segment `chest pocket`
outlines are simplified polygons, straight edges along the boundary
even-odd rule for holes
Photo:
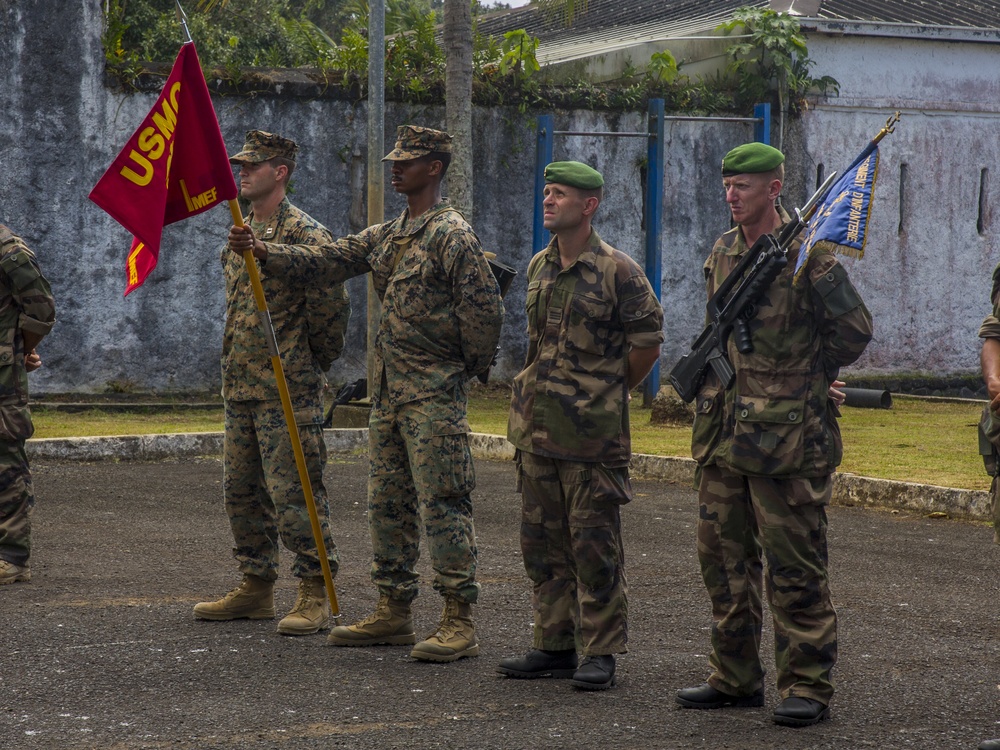
[[[386,300],[391,300],[392,307],[396,315],[403,319],[416,319],[426,317],[433,307],[432,294],[432,289],[423,282],[423,276],[419,265],[397,270],[391,277],[386,293]]]
[[[596,296],[584,294],[575,294],[570,301],[569,318],[566,337],[566,349],[580,351],[604,357],[610,344],[614,307],[612,301]]]
[[[526,296],[526,307],[527,329],[529,339],[533,340],[538,338],[543,322],[540,318],[540,303],[542,295],[542,283],[539,281],[530,281],[528,285]]]

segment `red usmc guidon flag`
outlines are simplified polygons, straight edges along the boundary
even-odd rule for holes
[[[89,198],[135,236],[126,263],[127,284],[125,296],[141,285],[157,263],[163,227],[202,212],[221,202],[235,199],[237,189],[215,113],[194,45],[189,42],[182,46],[164,87],[150,112],[91,192]]]

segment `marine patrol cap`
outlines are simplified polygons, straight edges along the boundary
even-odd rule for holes
[[[722,173],[724,177],[740,174],[763,173],[774,169],[782,163],[785,158],[782,152],[768,145],[758,142],[752,142],[737,147],[728,152],[722,161]]]
[[[600,172],[585,164],[574,161],[563,161],[559,162],[553,162],[546,166],[544,172],[544,178],[547,183],[556,183],[587,190],[597,189],[603,186],[604,180]]]
[[[434,152],[451,153],[452,136],[443,131],[412,125],[402,125],[397,127],[397,138],[394,149],[381,160],[384,161],[398,161],[419,158]]]
[[[261,163],[273,158],[279,157],[295,161],[298,149],[294,141],[279,135],[259,130],[251,130],[247,132],[243,149],[238,153],[230,157],[229,161],[234,164]]]

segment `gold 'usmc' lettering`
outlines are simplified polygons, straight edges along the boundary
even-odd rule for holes
[[[127,165],[122,167],[119,174],[140,187],[148,185],[154,174],[153,162],[159,160],[167,151],[167,144],[172,149],[174,132],[176,127],[178,106],[177,99],[181,85],[179,81],[174,83],[169,92],[169,96],[163,97],[158,103],[160,107],[159,112],[154,108],[152,119],[155,126],[149,125],[140,132],[136,140],[139,151],[133,148],[128,156],[141,171],[137,171]]]

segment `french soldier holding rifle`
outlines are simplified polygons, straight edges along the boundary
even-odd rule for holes
[[[729,384],[721,382],[715,368],[708,368],[697,392],[692,446],[699,495],[698,550],[703,578],[712,602],[710,674],[705,684],[679,691],[675,700],[684,708],[761,707],[764,703],[764,671],[759,652],[762,622],[762,586],[766,594],[773,618],[779,703],[771,718],[780,725],[805,726],[827,718],[834,687],[831,674],[837,657],[837,621],[828,586],[826,506],[831,498],[832,475],[842,456],[835,389],[839,370],[859,358],[872,336],[872,317],[833,252],[819,247],[812,252],[799,278],[792,271],[802,241],[795,239],[786,246],[788,262],[745,314],[745,335],[728,337],[723,350],[734,372]],[[708,297],[712,297],[747,252],[765,235],[779,236],[791,217],[776,204],[784,177],[784,154],[768,145],[753,143],[734,148],[723,160],[723,185],[735,227],[718,238],[704,266]]]

